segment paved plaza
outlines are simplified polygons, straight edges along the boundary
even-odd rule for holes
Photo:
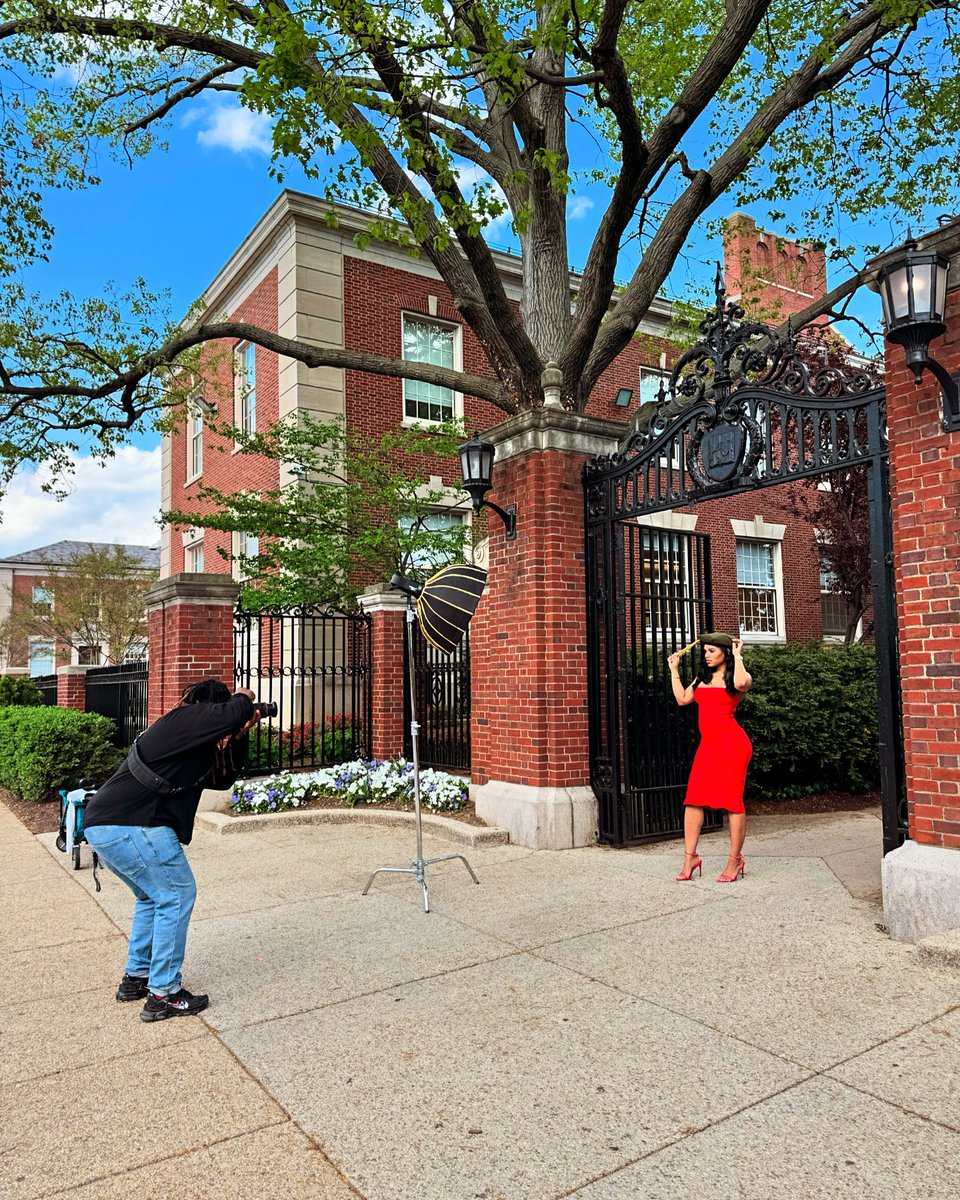
[[[0,873],[6,918],[0,931],[0,1197],[118,1200],[139,1196],[265,1200],[496,1200],[841,1197],[897,1200],[960,1195],[960,968],[917,947],[890,941],[879,924],[881,826],[878,812],[755,819],[748,832],[745,881],[727,887],[712,882],[727,858],[722,836],[704,839],[705,878],[674,884],[681,856],[675,843],[628,850],[530,851],[508,845],[464,850],[482,882],[476,886],[459,862],[440,864],[429,871],[432,913],[424,915],[420,888],[408,877],[379,876],[365,898],[360,893],[373,867],[410,862],[413,829],[364,825],[279,826],[228,837],[200,830],[188,852],[200,885],[183,981],[212,997],[204,1016],[143,1025],[137,1005],[114,1002],[133,898],[109,873],[95,897],[87,847],[81,872],[0,806]],[[429,855],[461,849],[428,835]]]

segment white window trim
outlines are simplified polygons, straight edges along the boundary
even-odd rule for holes
[[[55,673],[57,669],[57,656],[56,643],[46,638],[32,636],[28,638],[27,661],[27,672],[29,677],[34,678],[38,677],[42,674]],[[33,650],[36,645],[51,646],[51,671],[33,673],[32,668],[34,657]]]
[[[664,365],[654,366],[647,364],[641,364],[638,369],[638,400],[640,404],[644,403],[642,389],[642,381],[644,373],[655,377],[665,384],[669,381],[671,373]]]
[[[105,661],[109,656],[109,646],[106,641],[98,642],[99,659],[98,663],[80,664],[80,646],[73,646],[71,649],[71,665],[77,666],[82,665],[90,667],[105,665]]]
[[[404,333],[405,322],[409,319],[425,324],[430,324],[455,331],[454,342],[454,364],[452,369],[462,372],[463,368],[463,329],[460,323],[447,321],[436,317],[411,310],[401,310],[401,356],[403,351]],[[442,423],[430,419],[410,417],[406,414],[405,395],[405,380],[402,380],[401,401],[401,425],[406,426],[436,426]],[[463,419],[464,393],[452,389],[453,410],[451,420]]]
[[[234,369],[234,425],[246,434],[255,434],[257,430],[257,379],[256,346],[254,342],[240,342],[235,348],[233,361]],[[244,386],[246,382],[246,374],[244,368],[244,360],[245,352],[251,348],[254,352],[254,415],[253,428],[248,430],[244,428],[244,419],[246,411],[246,397],[244,393]],[[233,452],[237,453],[239,449],[239,444],[235,442]]]
[[[203,550],[204,536],[204,530],[192,527],[182,532],[183,560],[183,570],[187,572],[187,559],[188,555],[199,547]]]
[[[731,519],[731,525],[736,541],[748,541],[767,542],[773,544],[773,565],[775,600],[778,634],[738,631],[752,644],[781,644],[787,642],[786,629],[782,555],[782,544],[787,525],[767,522],[760,515],[756,515],[753,521]],[[738,606],[738,630],[739,628],[739,604]]]
[[[234,529],[231,533],[231,576],[237,582],[244,582],[250,577],[243,572],[240,562],[240,556],[245,554],[245,545],[247,537],[256,537],[258,544],[258,555],[260,539],[258,535],[250,535]]]
[[[482,565],[476,557],[477,551],[471,557],[472,531],[474,515],[471,503],[464,498],[462,489],[445,486],[440,476],[430,476],[428,482],[417,487],[415,494],[420,499],[424,499],[432,493],[441,493],[441,498],[430,505],[429,512],[449,514],[460,518],[466,534],[464,542],[464,561]],[[483,553],[488,553],[487,538],[482,544],[485,548]]]
[[[190,484],[202,477],[203,469],[203,434],[205,426],[203,410],[191,401],[188,406],[186,450],[186,471],[185,486]],[[200,470],[192,471],[195,434],[191,427],[192,423],[195,419],[199,419],[200,423],[199,434],[200,456]]]

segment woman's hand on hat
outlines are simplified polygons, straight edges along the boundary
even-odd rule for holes
[[[742,656],[743,648],[743,639],[735,638],[732,642],[732,652],[735,658],[738,658]]]
[[[671,671],[679,669],[679,653],[675,653],[668,656],[667,662]]]

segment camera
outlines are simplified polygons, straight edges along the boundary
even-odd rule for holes
[[[278,704],[275,702],[254,702],[253,707],[260,714],[261,718],[277,717],[278,713]]]

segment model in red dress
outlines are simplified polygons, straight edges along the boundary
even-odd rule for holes
[[[679,705],[697,703],[701,738],[690,774],[684,805],[685,861],[677,880],[689,881],[696,872],[702,875],[702,863],[697,848],[706,808],[727,810],[731,842],[727,868],[717,877],[717,882],[732,882],[744,876],[744,860],[741,852],[745,835],[746,821],[743,794],[746,771],[753,750],[748,736],[736,720],[734,712],[753,681],[742,661],[742,641],[721,633],[701,635],[702,661],[697,677],[689,687],[684,687],[679,676],[679,653],[669,657],[673,693]]]

